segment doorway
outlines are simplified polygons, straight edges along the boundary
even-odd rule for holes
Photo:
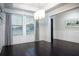
[[[51,44],[53,44],[53,18],[51,18]]]

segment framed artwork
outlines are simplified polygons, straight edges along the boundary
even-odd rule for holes
[[[28,34],[32,34],[34,31],[34,24],[27,24],[26,27],[26,32],[27,36]]]
[[[79,27],[79,20],[77,19],[73,20],[65,20],[65,23],[66,27]]]

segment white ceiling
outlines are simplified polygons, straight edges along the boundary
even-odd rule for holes
[[[35,12],[36,11],[40,9],[45,9],[46,11],[51,8],[52,8],[57,5],[59,4],[57,3],[13,3],[13,8],[15,8],[27,10]]]
[[[28,5],[32,7],[39,8],[43,8],[47,6],[49,4],[47,3],[28,3],[24,5]]]

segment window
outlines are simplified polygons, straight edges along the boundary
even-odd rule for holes
[[[11,24],[12,30],[12,32],[13,36],[18,35],[22,35],[23,31],[22,33],[23,29],[22,27],[23,27],[22,23],[23,19],[23,16],[14,14],[12,14]]]
[[[26,27],[26,34],[30,34],[34,32],[34,24],[27,24]]]
[[[34,24],[35,22],[32,16],[24,16],[24,20],[23,18],[24,22],[24,26],[26,27],[26,31],[25,31],[27,36],[28,35],[35,33],[34,32]]]
[[[13,35],[22,35],[22,26],[18,25],[13,25],[12,28]]]
[[[22,15],[12,14],[11,21],[12,34],[13,36],[24,35],[29,35],[34,33],[34,21],[32,16],[28,16]]]

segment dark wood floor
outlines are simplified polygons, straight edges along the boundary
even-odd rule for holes
[[[58,39],[54,40],[52,46],[51,43],[45,41],[33,42],[29,43],[19,44],[11,46],[7,46],[3,47],[1,54],[1,56],[79,56],[79,44],[77,43],[70,42],[61,40],[56,40]]]

